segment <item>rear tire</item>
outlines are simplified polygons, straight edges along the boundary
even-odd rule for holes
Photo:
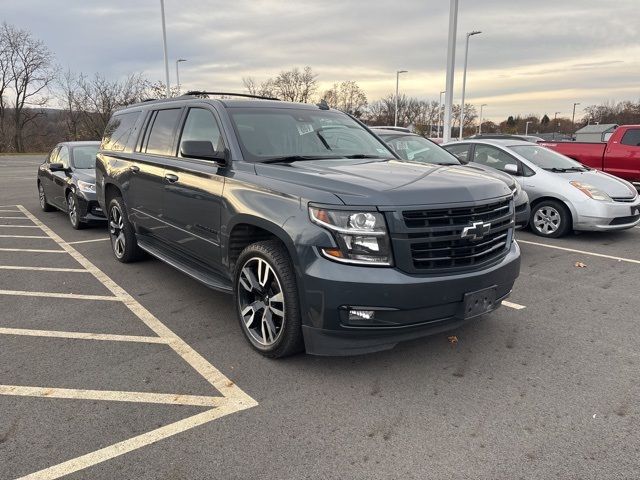
[[[565,235],[572,230],[572,218],[569,210],[564,203],[556,200],[543,200],[532,208],[529,225],[533,233],[539,236],[549,238],[558,238]]]
[[[298,291],[294,270],[287,249],[277,240],[268,240],[247,246],[240,255],[235,267],[233,289],[237,315],[242,331],[253,348],[266,357],[279,358],[291,355],[304,350]]]
[[[38,182],[39,200],[40,206],[43,212],[51,212],[57,209],[48,203],[44,189],[41,183],[42,182]]]
[[[143,252],[138,245],[133,225],[129,221],[127,217],[126,210],[123,200],[120,196],[115,196],[109,200],[107,214],[109,229],[109,233],[113,252],[117,260],[123,263],[128,263],[133,262],[139,259],[143,256]]]

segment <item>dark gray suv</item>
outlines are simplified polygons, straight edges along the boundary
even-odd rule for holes
[[[436,165],[402,160],[358,120],[326,106],[253,99],[213,99],[202,93],[134,105],[116,112],[108,124],[98,156],[96,171],[98,199],[107,213],[114,255],[122,262],[134,261],[144,250],[214,289],[233,293],[240,327],[252,346],[266,356],[281,357],[304,349],[311,354],[344,355],[388,349],[400,341],[447,330],[498,307],[510,292],[520,269],[520,251],[514,239],[514,195],[505,183],[482,172],[455,165]]]

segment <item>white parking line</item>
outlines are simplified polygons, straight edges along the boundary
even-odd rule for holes
[[[78,241],[67,242],[68,245],[72,245],[88,243],[102,241],[108,241],[111,239],[108,237],[104,238],[94,239]]]
[[[167,344],[170,340],[154,336],[141,336],[127,335],[103,334],[79,332],[56,331],[25,329],[7,328],[0,327],[0,334],[9,335],[60,338],[90,340],[116,341],[125,342],[149,343],[158,344]]]
[[[0,248],[0,251],[21,252],[43,253],[67,253],[63,250],[40,249],[32,249],[12,248]]]
[[[73,389],[4,385],[0,385],[0,394],[9,395],[52,398],[96,400],[142,403],[148,403],[196,406],[217,407],[225,397],[206,396],[165,394],[142,392],[116,391]]]
[[[640,260],[631,259],[627,258],[614,256],[592,252],[574,249],[541,243],[522,240],[518,239],[517,242],[527,244],[533,245],[575,253],[609,259],[630,263],[636,264],[640,264]]]
[[[0,219],[25,219],[26,221],[26,217],[22,216],[0,216]]]
[[[526,308],[527,307],[516,303],[514,303],[507,301],[502,301],[502,305],[504,306],[518,310],[521,310]]]
[[[20,213],[19,210],[14,210],[0,209],[0,213]]]
[[[113,301],[121,301],[117,296],[88,295],[67,293],[48,292],[30,291],[6,290],[0,290],[0,295],[17,296],[49,297],[56,298],[62,298],[75,299],[90,300]]]
[[[4,224],[0,224],[0,227],[15,228],[38,228],[37,226],[31,225],[18,225]]]
[[[0,238],[18,238],[37,239],[49,239],[49,237],[45,236],[40,236],[34,235],[36,236],[24,235],[0,235]]]
[[[82,273],[89,273],[86,269],[71,268],[49,267],[40,267],[22,266],[4,265],[0,265],[0,270],[23,270],[40,271],[59,272]]]

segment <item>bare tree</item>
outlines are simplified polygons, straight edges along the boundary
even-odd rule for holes
[[[78,78],[69,68],[56,81],[58,92],[58,99],[64,109],[64,123],[67,129],[68,139],[73,140],[77,140],[81,139],[80,125],[81,125],[82,112],[78,110],[80,93],[80,87],[78,82]]]
[[[366,95],[363,90],[359,87],[355,81],[342,81],[344,82],[334,84],[332,88],[326,91],[322,97],[327,103],[330,106],[355,116],[359,118],[363,115],[368,104]]]
[[[5,130],[7,109],[7,100],[5,96],[12,81],[10,66],[10,60],[11,56],[10,52],[9,43],[4,26],[0,30],[0,151],[5,151],[7,142]]]
[[[287,71],[281,71],[276,77],[268,79],[259,85],[253,77],[246,77],[242,79],[245,88],[250,94],[255,95],[273,97],[286,101],[307,103],[312,100],[312,95],[317,91],[317,76],[313,71],[311,67],[306,66],[302,71],[297,67]]]
[[[38,117],[44,114],[43,108],[49,100],[47,95],[49,87],[57,76],[52,60],[52,54],[42,41],[34,38],[29,31],[18,29],[4,22],[1,28],[5,37],[11,81],[14,135],[14,148],[19,152],[24,151],[23,138],[24,128]]]

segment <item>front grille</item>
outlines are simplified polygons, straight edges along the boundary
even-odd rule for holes
[[[616,225],[621,225],[630,224],[636,222],[639,218],[640,220],[640,215],[632,215],[634,216],[617,217],[612,220],[609,225],[615,226]]]
[[[612,200],[616,202],[630,203],[635,201],[637,197],[612,197]]]
[[[403,235],[393,235],[394,247],[398,260],[402,255],[401,250],[405,249],[410,258],[410,264],[404,266],[414,272],[431,272],[438,273],[474,269],[487,264],[505,255],[511,245],[514,223],[514,209],[512,196],[500,200],[465,207],[431,208],[419,210],[409,210],[401,212]],[[475,222],[490,223],[490,228],[480,239],[462,238],[463,229],[472,226]]]

